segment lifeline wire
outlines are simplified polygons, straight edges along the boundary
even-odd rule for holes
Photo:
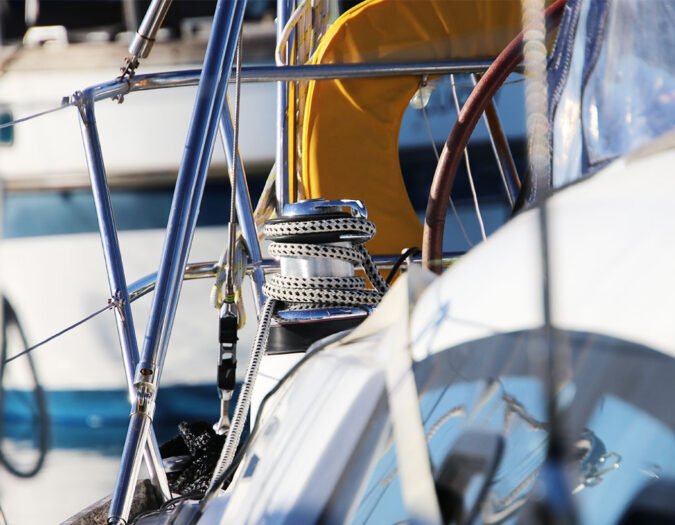
[[[467,172],[474,205],[478,222],[480,227],[482,238],[484,241],[486,238],[486,232],[479,205],[472,174],[467,147],[464,150],[464,155]],[[460,111],[459,100],[457,94],[454,75],[450,75],[452,89],[454,102],[456,111],[459,119]]]
[[[108,305],[88,315],[82,319],[62,330],[50,336],[38,343],[11,357],[4,360],[1,364],[5,365],[31,352],[41,346],[45,344],[92,319],[102,313],[115,307],[117,303],[111,302]]]
[[[46,110],[22,117],[0,124],[0,130],[38,118],[49,114],[57,112],[73,105],[69,100],[60,105]],[[506,85],[515,84],[524,82],[525,79],[519,79],[503,83]],[[458,83],[455,85],[459,86],[474,87],[470,84]]]
[[[66,101],[62,105],[36,113],[7,122],[0,125],[0,129],[8,128],[18,124],[32,120],[42,116],[57,112],[72,105],[71,101]]]

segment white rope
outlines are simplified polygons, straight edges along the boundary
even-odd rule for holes
[[[380,275],[367,250],[361,243],[373,237],[376,231],[375,225],[366,219],[357,217],[347,217],[294,221],[287,221],[266,224],[264,229],[265,237],[272,239],[268,251],[274,257],[319,258],[337,259],[362,266],[369,280],[375,287],[374,291],[365,289],[365,279],[358,277],[304,277],[277,275],[270,276],[263,288],[264,292],[268,297],[287,303],[289,308],[294,309],[316,306],[355,306],[364,305],[373,306],[378,304],[388,285]],[[296,241],[298,237],[323,233],[339,233],[349,235],[359,235],[361,239],[352,241],[352,246],[303,242],[283,242],[283,237],[293,236]]]
[[[309,220],[298,222],[270,223],[265,225],[264,232],[267,237],[276,237],[284,235],[300,235],[310,233],[331,233],[335,232],[354,233],[361,233],[370,237],[374,236],[376,232],[376,226],[370,221],[358,218],[335,218],[330,220],[322,219]]]
[[[277,46],[275,50],[275,61],[277,66],[287,65],[283,55],[288,45],[288,42],[295,27],[301,19],[309,10],[313,6],[311,0],[305,0],[291,14],[288,21],[283,29]]]
[[[484,223],[480,209],[474,183],[467,148],[464,148],[464,154],[465,162],[473,201],[481,233],[482,239],[486,240],[486,233]],[[460,110],[459,102],[456,88],[454,75],[450,75],[452,89],[454,102],[458,118],[459,118]]]
[[[327,286],[322,283],[311,281],[315,278],[308,278],[301,288],[292,288],[288,287],[283,276],[274,275],[269,278],[268,282],[263,288],[266,295],[288,303],[308,303],[325,306],[336,305],[346,306],[351,305],[366,305],[373,306],[379,304],[382,294],[376,290],[354,289],[348,289],[351,283],[344,283],[344,280],[354,278],[332,278],[339,280],[339,288],[335,286]],[[362,280],[360,286],[363,287],[364,281]]]
[[[261,311],[260,322],[254,345],[250,355],[246,376],[240,392],[230,428],[218,462],[215,468],[207,494],[216,491],[222,482],[221,477],[231,464],[238,447],[250,406],[252,393],[257,378],[259,367],[268,341],[270,324],[276,301],[268,298]]]

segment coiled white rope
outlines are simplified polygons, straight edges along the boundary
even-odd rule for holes
[[[232,463],[241,438],[250,405],[252,393],[269,336],[271,320],[278,300],[287,303],[287,307],[307,307],[323,305],[377,305],[389,286],[380,275],[366,248],[360,244],[373,237],[376,231],[375,225],[366,218],[331,218],[301,221],[289,221],[272,223],[265,225],[265,233],[268,237],[299,236],[310,234],[339,232],[361,235],[352,242],[353,248],[323,244],[272,242],[269,249],[274,256],[305,257],[322,257],[335,258],[362,265],[375,290],[366,290],[364,277],[303,277],[276,275],[270,276],[263,289],[268,298],[261,311],[259,327],[250,357],[245,379],[241,389],[229,431],[219,460],[215,468],[207,494],[212,494],[220,488],[223,475]]]
[[[275,241],[270,244],[269,251],[274,257],[321,258],[336,259],[363,266],[365,273],[375,289],[365,290],[366,280],[360,277],[304,277],[277,275],[270,276],[264,287],[265,294],[269,297],[287,303],[289,308],[294,309],[315,306],[340,306],[377,305],[389,286],[380,275],[367,250],[361,243],[375,236],[376,228],[372,222],[360,217],[344,218],[329,218],[301,221],[278,222],[265,225],[265,236],[273,239],[285,236],[298,236],[337,232],[361,236],[353,241],[351,247],[326,244]]]
[[[283,235],[298,235],[314,233],[330,233],[334,232],[355,233],[361,233],[371,238],[376,234],[376,226],[370,221],[366,219],[358,217],[345,217],[343,218],[317,219],[294,222],[283,222],[267,223],[264,228],[264,232],[267,237],[277,237]]]

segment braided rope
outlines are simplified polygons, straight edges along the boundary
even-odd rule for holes
[[[284,235],[300,235],[310,233],[329,233],[338,232],[361,233],[372,238],[376,232],[376,227],[372,222],[362,218],[335,218],[331,219],[322,219],[283,223],[269,223],[264,226],[265,237],[272,238]]]
[[[365,280],[361,277],[311,277],[307,278],[292,276],[283,276],[278,274],[270,277],[270,282],[274,282],[278,286],[289,289],[303,289],[307,288],[330,289],[330,288],[347,290],[351,289],[362,288],[365,286]]]
[[[389,285],[381,276],[375,264],[367,250],[364,246],[360,245],[356,247],[362,256],[362,265],[364,270],[370,281],[377,290],[383,294],[389,289]]]
[[[352,247],[329,244],[313,244],[298,242],[270,242],[269,253],[275,257],[318,258],[338,259],[356,265],[362,265],[368,279],[376,290],[365,290],[365,279],[358,277],[302,277],[275,275],[269,277],[263,290],[268,297],[287,303],[290,309],[304,309],[314,306],[342,306],[377,305],[389,286],[380,275],[366,248],[361,244],[374,235],[376,231],[375,225],[366,219],[359,217],[346,217],[270,223],[265,225],[264,230],[266,237],[277,238],[285,236],[299,236],[311,234],[340,232],[360,234],[364,238],[352,240]]]
[[[362,263],[362,255],[360,251],[354,248],[328,245],[320,245],[297,243],[277,243],[275,242],[270,244],[269,250],[270,254],[276,257],[309,257],[338,259],[357,264]]]
[[[375,305],[379,304],[382,295],[379,291],[373,290],[365,290],[338,288],[316,288],[307,286],[303,288],[285,288],[278,280],[281,276],[275,275],[270,277],[267,283],[264,287],[264,293],[269,297],[273,297],[281,301],[293,303],[310,303],[327,304],[339,306],[360,305]]]

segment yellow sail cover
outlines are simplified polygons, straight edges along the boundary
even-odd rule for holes
[[[365,201],[370,217],[378,226],[378,234],[367,246],[374,253],[397,253],[403,248],[421,245],[422,228],[406,192],[399,163],[398,142],[401,121],[407,105],[419,86],[420,77],[410,76],[393,78],[328,80],[309,82],[303,125],[301,185],[307,198],[356,198]],[[520,30],[521,18],[520,0],[369,0],[344,13],[329,30],[317,49],[312,62],[318,64],[409,62],[494,58]]]

